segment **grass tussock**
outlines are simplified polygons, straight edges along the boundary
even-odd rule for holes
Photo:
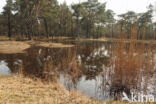
[[[140,83],[144,80],[142,80],[143,77],[147,79],[146,80],[153,78],[150,76],[154,75],[155,70],[154,65],[155,65],[153,56],[152,55],[152,48],[150,44],[146,44],[143,42],[139,44],[135,41],[131,41],[130,43],[125,43],[125,39],[120,39],[120,42],[117,43],[114,48],[113,53],[114,56],[112,60],[112,64],[114,65],[113,70],[114,70],[113,73],[114,73],[112,79],[112,90],[115,92],[120,93],[124,91],[128,94],[130,94],[131,89],[135,88],[139,90],[136,91],[142,90],[146,91],[148,83],[147,82],[144,86]],[[131,40],[132,40],[136,39],[135,34],[137,34],[135,27],[133,28],[131,35]],[[142,41],[144,41],[143,39]]]

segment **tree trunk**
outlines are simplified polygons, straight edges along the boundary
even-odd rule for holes
[[[89,26],[87,22],[87,29],[86,30],[87,38],[89,38]]]
[[[32,40],[32,37],[31,28],[28,24],[27,27],[28,31],[27,29],[28,32],[27,37],[28,35],[28,40]]]
[[[44,22],[46,34],[46,37],[49,38],[48,29],[47,21],[44,17]]]
[[[77,26],[76,37],[80,38],[79,37],[79,16],[77,16],[77,21],[76,19]]]
[[[114,26],[112,22],[112,39],[114,36]]]
[[[154,37],[155,40],[156,38],[156,27],[155,25]]]
[[[10,17],[11,19],[10,14],[10,10],[8,13],[8,36],[10,41],[11,37],[11,22]]]

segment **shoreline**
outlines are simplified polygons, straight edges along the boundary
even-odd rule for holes
[[[70,44],[69,45],[67,44],[58,43],[50,42],[44,42],[40,41],[42,42],[34,41],[0,41],[0,54],[11,54],[24,53],[26,49],[31,48],[31,46],[37,46],[49,48],[70,48],[75,46]]]

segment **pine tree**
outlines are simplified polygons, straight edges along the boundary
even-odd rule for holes
[[[11,27],[12,19],[11,21],[12,17],[13,14],[12,13],[13,8],[13,4],[12,0],[7,0],[6,3],[6,5],[5,5],[3,14],[7,19],[8,35],[9,39],[11,39],[12,31],[11,33],[12,29],[12,25]]]

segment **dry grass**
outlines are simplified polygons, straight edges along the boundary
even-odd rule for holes
[[[50,83],[43,83],[40,81],[35,81],[31,79],[27,78],[24,78],[20,76],[4,77],[1,76],[0,79],[0,103],[3,104],[86,104],[93,103],[91,104],[97,103],[96,101],[92,101],[85,97],[86,96],[81,95],[76,92],[69,92],[59,85],[54,83],[48,84]]]
[[[44,41],[49,40],[55,39],[59,40],[70,39],[73,37],[60,36],[57,36],[49,37],[49,39],[48,38],[44,36],[45,37],[41,36],[43,37],[36,36],[33,36],[33,39],[36,40]],[[12,40],[28,40],[25,36],[17,35],[16,36],[12,36],[11,39]],[[2,41],[6,41],[10,39],[6,36],[0,36],[0,40]]]
[[[26,43],[22,42],[10,41],[1,41],[0,44],[0,53],[4,53],[8,54],[15,53],[23,53],[25,49],[30,48],[30,45]]]
[[[115,48],[113,50],[113,57],[111,61],[111,64],[115,66],[112,68],[113,72],[112,79],[112,84],[111,86],[113,91],[117,92],[118,93],[122,93],[124,90],[129,95],[131,90],[136,88],[138,92],[139,91],[144,90],[146,91],[148,83],[145,84],[147,85],[142,85],[142,77],[146,77],[145,81],[146,79],[147,83],[151,77],[151,74],[154,74],[155,70],[154,66],[155,64],[153,61],[153,56],[151,55],[152,49],[151,44],[146,44],[145,45],[146,41],[142,40],[139,41],[142,43],[138,44],[138,41],[135,41],[136,37],[135,37],[137,33],[135,27],[133,27],[131,34],[131,39],[129,44],[125,43],[126,39],[120,39],[120,41],[115,44]],[[152,61],[153,63],[150,62]],[[145,88],[142,88],[143,87]]]
[[[2,41],[6,41],[10,39],[6,36],[0,36],[0,40]]]
[[[37,46],[52,48],[63,48],[72,47],[75,45],[67,45],[59,43],[45,42],[30,41],[16,42],[18,41],[0,41],[0,53],[11,54],[20,53],[24,53],[24,49],[25,50],[31,47],[32,45]]]
[[[39,46],[51,48],[64,48],[73,47],[75,45],[66,45],[61,43],[57,43],[45,42],[41,42],[38,44],[36,45]]]
[[[94,41],[107,42],[120,42],[121,40],[122,39],[108,38],[99,38],[97,39],[79,39],[76,41]],[[156,41],[154,40],[144,40],[130,39],[125,39],[123,40],[122,41],[122,42],[127,43],[135,42],[136,43],[143,43],[152,44],[156,44]]]
[[[44,37],[39,38],[41,37],[33,37],[34,40],[46,41],[49,40],[56,40],[54,39],[58,40],[71,39],[73,37],[60,36],[55,36],[51,37],[48,37],[50,38]]]
[[[111,101],[106,103],[104,102],[100,102],[93,100],[89,99],[83,95],[77,93],[76,91],[70,92],[66,90],[62,87],[59,85],[55,83],[44,83],[39,80],[33,80],[29,78],[25,78],[21,76],[0,76],[0,104],[125,104],[127,103],[115,102]]]

